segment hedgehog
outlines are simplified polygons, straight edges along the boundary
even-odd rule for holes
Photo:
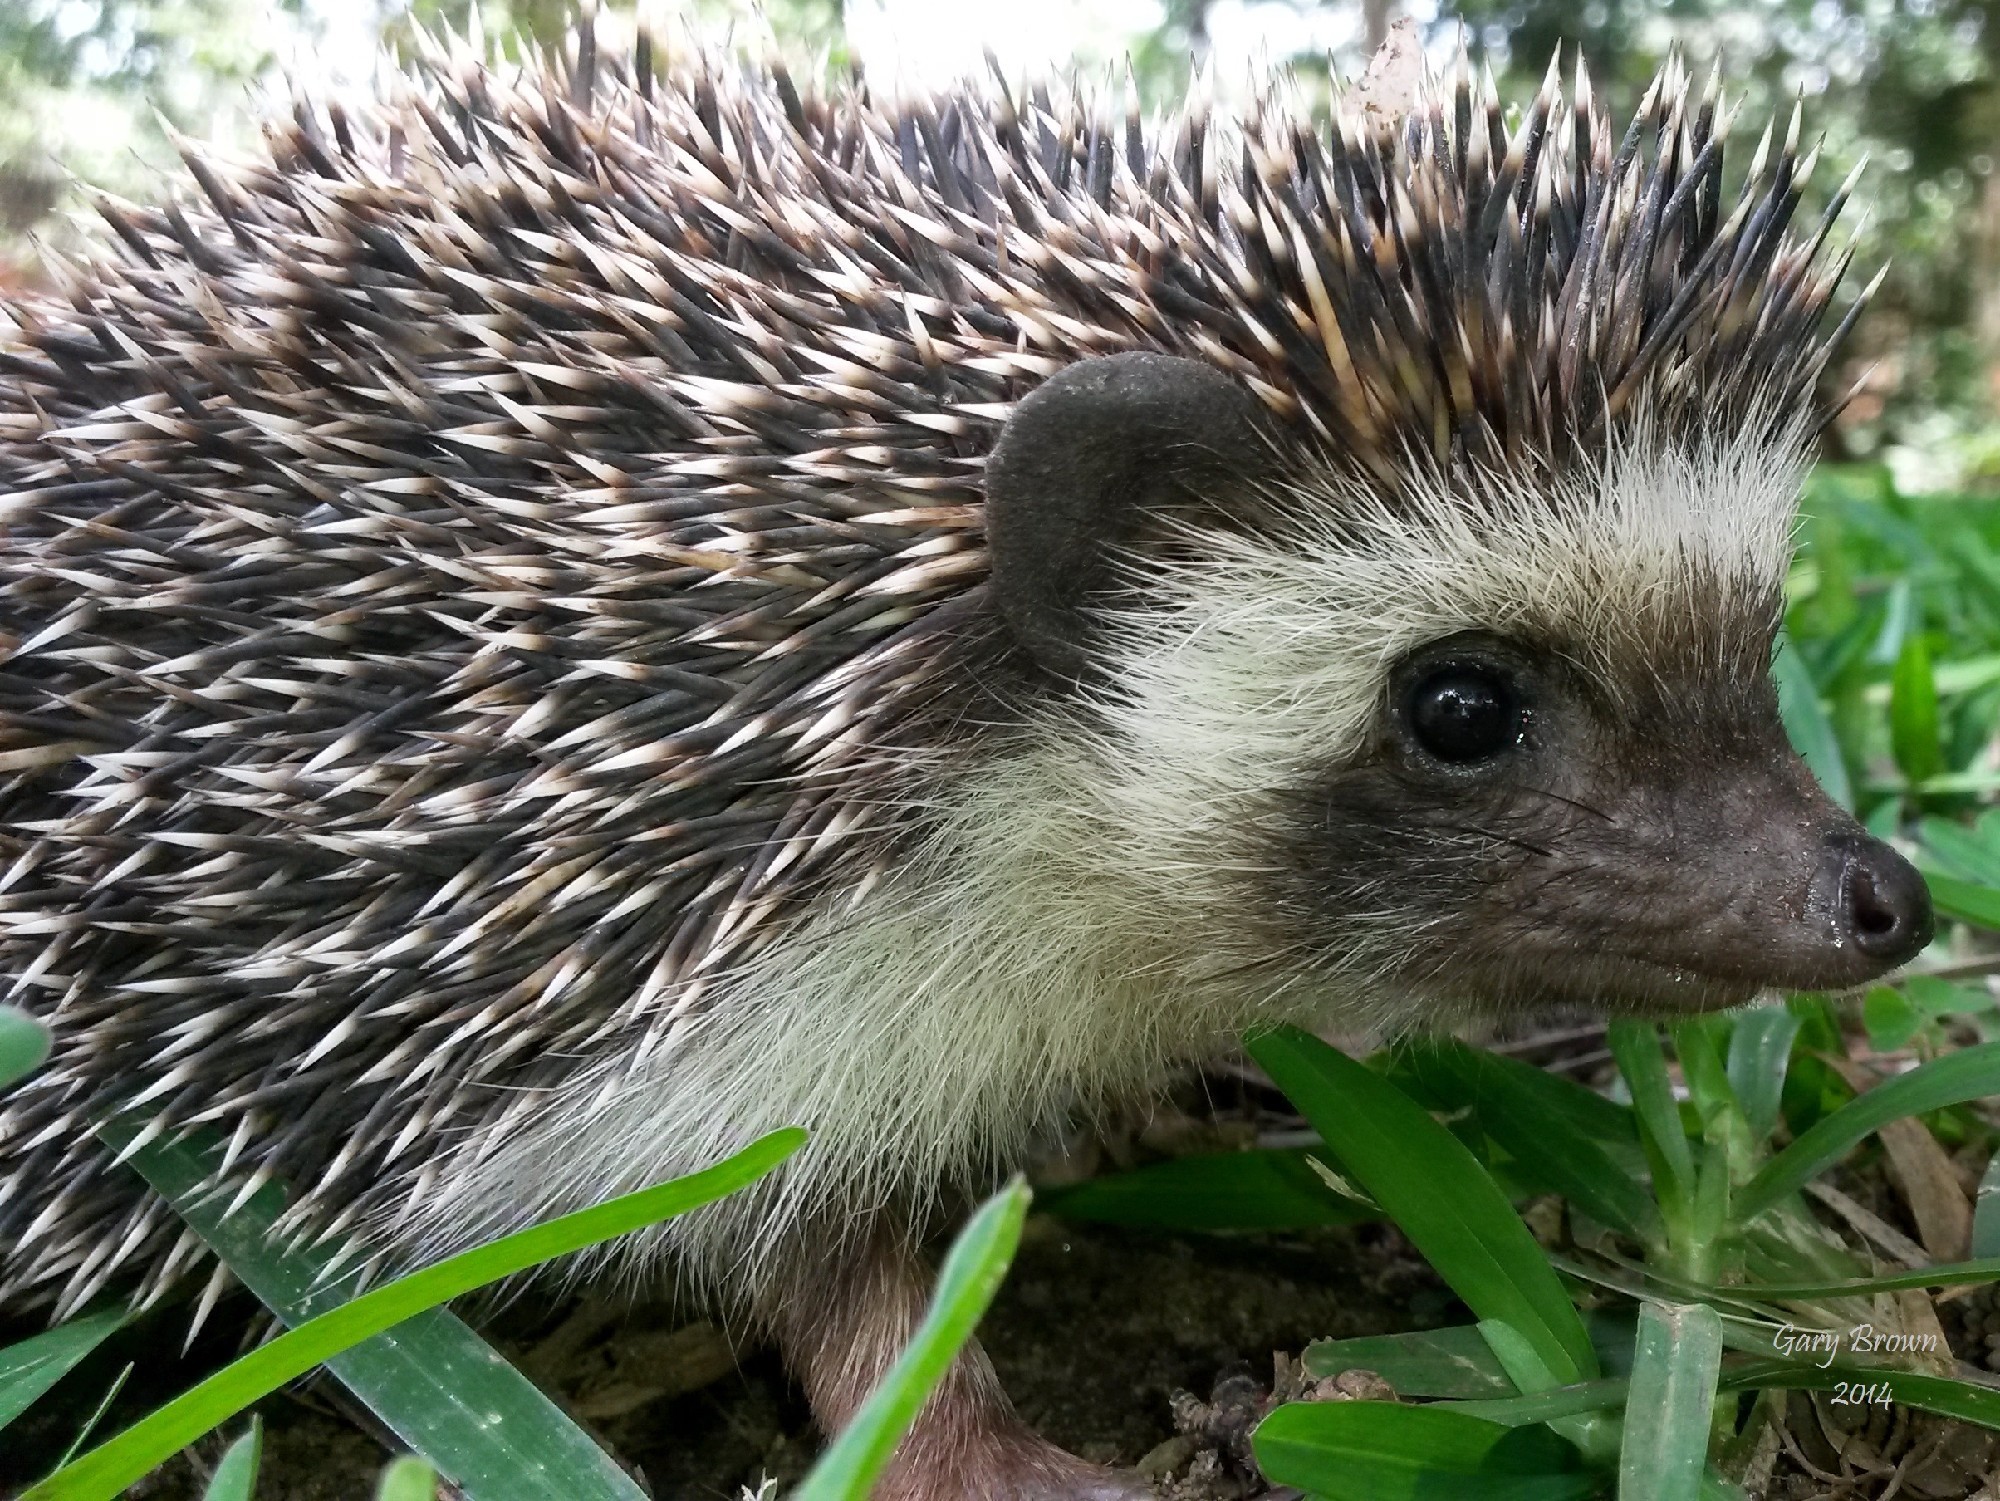
[[[804,1125],[811,1143],[764,1184],[590,1259],[584,1273],[635,1282],[668,1265],[777,1345],[828,1432],[854,1412],[921,1315],[938,1216],[1076,1121],[1135,1100],[1266,1023],[1381,1036],[1576,1003],[1656,1016],[1735,1006],[1767,987],[1848,988],[1909,960],[1933,932],[1921,878],[1821,793],[1783,735],[1769,671],[1804,464],[1831,407],[1817,395],[1856,307],[1830,315],[1852,252],[1825,249],[1853,178],[1808,227],[1793,224],[1813,164],[1795,110],[1724,193],[1725,101],[1671,58],[1615,134],[1580,60],[1510,118],[1487,70],[1448,67],[1394,108],[1350,92],[1319,113],[1288,75],[1226,109],[1205,89],[1161,119],[1111,85],[983,79],[899,97],[704,53],[599,49],[586,29],[565,54],[506,69],[442,45],[386,100],[300,99],[240,158],[181,144],[192,186],[155,208],[103,201],[106,242],[0,324],[0,996],[48,1022],[52,1063],[0,1103],[0,1310],[62,1318],[112,1289],[147,1304],[199,1283],[198,1317],[227,1276],[92,1133],[112,1113],[222,1140],[221,1189],[288,1186],[282,1232],[393,1268],[704,1165],[775,1126]],[[923,1411],[876,1494],[905,1501],[1144,1494],[1030,1433],[973,1345]]]

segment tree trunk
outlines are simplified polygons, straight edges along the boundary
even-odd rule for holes
[[[1381,48],[1387,37],[1390,26],[1396,18],[1397,7],[1396,0],[1363,0],[1364,40],[1366,55],[1371,57]]]
[[[2000,162],[1995,162],[1986,172],[1979,214],[1979,230],[1974,247],[1973,285],[1975,301],[1973,327],[1979,353],[1985,369],[1989,406],[1994,416],[2000,419]]]

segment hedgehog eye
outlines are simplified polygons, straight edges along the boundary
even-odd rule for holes
[[[1519,697],[1507,675],[1483,666],[1458,663],[1444,666],[1420,679],[1411,689],[1406,708],[1407,722],[1418,745],[1437,760],[1459,765],[1488,760],[1517,745],[1523,736],[1524,720]]]

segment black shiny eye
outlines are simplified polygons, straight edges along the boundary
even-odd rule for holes
[[[1418,681],[1410,695],[1407,711],[1410,728],[1418,744],[1432,756],[1447,763],[1464,764],[1490,759],[1520,742],[1524,722],[1518,697],[1507,676],[1483,666],[1456,664],[1443,667]]]

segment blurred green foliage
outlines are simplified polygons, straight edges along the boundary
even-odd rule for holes
[[[1615,112],[1630,109],[1669,50],[1679,48],[1699,73],[1720,62],[1729,97],[1741,101],[1739,162],[1767,121],[1804,96],[1808,131],[1824,134],[1823,156],[1800,213],[1808,221],[1837,183],[1865,156],[1870,163],[1848,220],[1859,229],[1853,294],[1878,265],[1891,271],[1833,375],[1837,395],[1859,383],[1862,392],[1828,438],[1835,457],[1888,457],[1907,490],[1970,486],[2000,491],[2000,116],[2000,0],[1555,0],[1456,0],[1425,25],[1432,56],[1448,57],[1462,25],[1474,53],[1491,65],[1505,99],[1529,99],[1558,48],[1567,74],[1580,50]],[[1223,7],[1220,0],[1161,0],[1162,24],[1134,50],[1143,88],[1158,102],[1177,96]],[[1385,0],[1286,0],[1293,11],[1349,11],[1357,22],[1331,61],[1352,77],[1366,61],[1367,40],[1396,9]],[[1307,74],[1325,74],[1325,59],[1294,58]]]
[[[407,57],[417,28],[463,32],[476,0],[0,0],[0,290],[34,272],[30,236],[63,244],[76,238],[68,219],[93,188],[133,197],[159,196],[165,175],[178,169],[169,130],[229,146],[249,139],[287,75],[319,83],[331,61],[319,48],[329,37],[347,45],[377,37],[383,54]],[[747,35],[769,29],[789,48],[837,69],[847,66],[842,0],[680,0],[659,12],[703,33]],[[559,46],[580,8],[579,0],[477,0],[481,27],[508,53],[518,56],[524,45]],[[633,0],[608,0],[602,7],[606,33],[631,26]],[[366,75],[366,59],[347,55],[331,64],[347,85]]]
[[[1960,815],[2000,790],[1991,747],[2000,717],[2000,499],[1971,496],[1910,497],[1897,487],[1887,468],[1871,466],[1822,466],[1807,488],[1801,555],[1791,578],[1787,634],[1823,704],[1862,818],[1880,829],[1895,828],[1919,817]]]
[[[1559,46],[1567,69],[1580,46],[1614,108],[1628,108],[1668,50],[1679,47],[1698,70],[1721,61],[1747,149],[1766,119],[1804,93],[1810,131],[1824,133],[1824,153],[1802,215],[1865,155],[1872,164],[1858,195],[1858,265],[1892,270],[1831,379],[1862,391],[1828,439],[1834,457],[1888,459],[1904,490],[2000,487],[2000,0],[1542,0],[1460,0],[1425,23],[1433,55],[1447,57],[1461,26],[1510,99],[1526,99]],[[389,53],[408,53],[416,27],[463,29],[475,0],[7,0],[0,4],[0,284],[28,263],[24,234],[64,234],[57,211],[77,200],[65,174],[127,194],[147,195],[173,157],[153,109],[176,127],[204,137],[247,135],[259,106],[246,86],[301,58],[300,71],[321,66],[314,42],[336,31],[352,45],[358,13]],[[1400,7],[1399,0],[1273,0],[1248,12],[1219,0],[1156,0],[1156,24],[1128,39],[1133,70],[1149,103],[1166,106],[1185,93],[1193,60],[1209,50],[1214,26],[1244,27],[1295,12],[1347,38],[1332,61],[1350,76]],[[774,32],[784,46],[836,72],[849,64],[845,17],[875,0],[676,0],[655,10],[711,34]],[[482,27],[505,47],[559,46],[578,0],[479,0]],[[605,29],[630,28],[634,0],[602,0]],[[1326,58],[1291,58],[1308,78],[1325,78]]]
[[[1865,219],[1856,254],[1860,267],[1890,266],[1888,279],[1852,342],[1839,375],[1848,383],[1865,379],[1863,394],[1833,433],[1834,452],[1859,457],[1900,438],[1896,459],[1905,488],[1930,489],[1958,483],[2000,486],[2000,235],[2000,0],[1588,0],[1462,0],[1457,9],[1512,94],[1532,90],[1558,43],[1582,47],[1598,79],[1623,103],[1632,100],[1670,47],[1680,46],[1698,68],[1721,61],[1730,89],[1746,98],[1738,134],[1755,135],[1765,120],[1803,93],[1809,129],[1824,133],[1824,155],[1806,211],[1865,156],[1871,164],[1858,197]]]
[[[721,34],[737,23],[760,29],[766,27],[788,47],[809,56],[827,53],[835,66],[846,62],[844,17],[846,0],[759,0],[755,7],[743,0],[685,0],[673,9],[680,19],[710,34]],[[489,35],[531,41],[546,47],[559,46],[579,9],[577,0],[476,0],[480,24]],[[412,23],[432,29],[464,31],[475,7],[474,0],[377,0],[386,36],[395,44],[406,36]],[[629,1],[604,6],[604,14],[614,18],[633,9]]]
[[[68,197],[70,173],[94,185],[131,190],[143,175],[142,163],[167,160],[160,117],[182,129],[202,131],[221,124],[218,105],[241,97],[246,84],[270,68],[279,30],[295,23],[304,0],[8,0],[0,6],[0,272],[6,268],[9,242],[45,227]]]

